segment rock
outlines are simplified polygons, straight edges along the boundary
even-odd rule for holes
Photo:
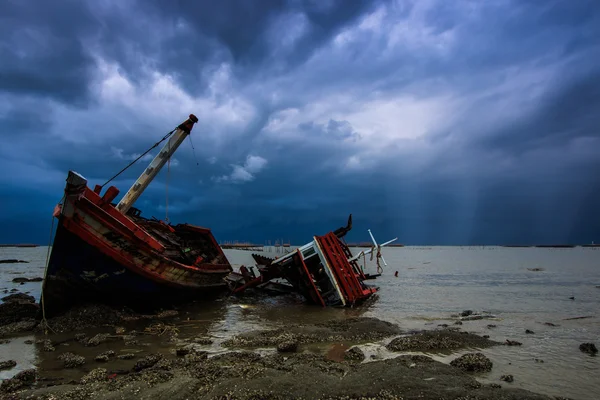
[[[10,343],[10,340],[6,339],[1,339],[0,342],[0,344],[6,344]]]
[[[463,322],[461,321],[457,321],[453,324],[458,325],[463,325]]]
[[[13,302],[18,302],[35,303],[35,298],[32,296],[22,293],[15,293],[4,297],[0,299],[6,303]]]
[[[546,270],[543,268],[539,268],[540,267],[536,268],[526,268],[530,271],[535,272],[540,272]]]
[[[591,355],[594,355],[599,352],[594,343],[581,343],[579,347],[580,351],[587,353]]]
[[[452,366],[460,369],[466,372],[486,372],[491,371],[493,364],[486,356],[481,353],[468,353],[451,361],[450,364]]]
[[[25,332],[34,330],[39,323],[34,319],[28,319],[18,322],[11,323],[4,325],[0,324],[0,337],[17,333]]]
[[[488,324],[487,327],[489,329],[498,327],[494,324]]]
[[[3,370],[10,369],[16,366],[18,364],[13,360],[9,360],[5,361],[0,361],[0,370]]]
[[[201,345],[210,345],[214,342],[213,341],[211,338],[207,337],[199,337],[194,339],[193,338],[193,342]]]
[[[526,329],[525,333],[528,334],[534,334],[536,333],[531,330],[527,329]]]
[[[125,353],[127,354],[118,355],[117,358],[123,360],[129,360],[134,358],[135,356],[135,354],[131,353]]]
[[[534,359],[536,363],[544,363],[544,361],[540,359],[536,359],[538,358]]]
[[[510,382],[509,383],[514,381],[514,379],[513,375],[502,375],[500,379],[503,381],[508,382]]]
[[[480,315],[468,315],[470,316],[463,317],[462,320],[465,321],[481,320],[484,319],[484,316]]]
[[[115,352],[113,350],[109,350],[100,354],[95,357],[95,360],[99,362],[105,362],[109,361],[110,358],[115,356]]]
[[[108,380],[108,371],[104,368],[98,368],[94,369],[80,379],[81,384],[86,384],[96,382],[100,382]]]
[[[364,360],[365,359],[365,355],[363,351],[358,347],[353,347],[345,351],[344,358],[347,360],[360,362]]]
[[[0,392],[9,393],[13,392],[22,388],[27,385],[34,383],[37,377],[37,371],[34,369],[27,369],[29,370],[24,370],[16,374],[13,378],[4,380],[0,385]]]
[[[517,341],[509,340],[508,339],[505,341],[505,345],[512,346],[520,346],[523,344]]]
[[[32,340],[26,340],[25,339],[24,344],[26,344],[30,345],[34,343],[34,341]]]
[[[178,311],[174,310],[167,310],[161,312],[156,315],[156,318],[161,319],[170,318],[178,315],[179,313]]]
[[[87,342],[88,340],[88,339],[85,333],[77,333],[76,335],[75,333],[74,339],[78,342]]]
[[[152,367],[162,359],[162,356],[157,354],[151,354],[137,361],[133,368],[134,371],[138,372],[144,369]]]
[[[56,350],[51,340],[48,339],[40,341],[42,345],[43,343],[42,350],[45,352],[52,352]]]
[[[127,330],[123,327],[115,327],[115,332],[117,335],[121,335],[125,333],[126,331]]]
[[[176,355],[180,357],[182,357],[190,353],[190,349],[188,348],[177,348],[175,351]]]
[[[296,341],[290,340],[292,341],[286,341],[282,342],[277,345],[277,351],[280,352],[293,352],[297,351],[298,346],[298,342]]]
[[[482,337],[486,339],[489,339],[490,337],[490,335],[483,335]]]
[[[18,300],[7,302],[0,304],[0,326],[31,319],[35,319],[39,310],[39,305],[31,302]]]
[[[438,324],[438,326],[443,327],[448,327],[448,324]]]
[[[465,317],[469,316],[473,314],[473,311],[471,310],[466,310],[462,312],[461,311],[460,316]]]
[[[493,383],[488,386],[491,388],[498,389],[502,388],[502,386],[498,384],[494,383]]]
[[[476,335],[465,332],[454,332],[446,330],[438,330],[436,331],[425,331],[411,335],[397,337],[387,344],[386,348],[391,351],[424,351],[428,352],[435,351],[453,350],[468,347],[477,347],[481,348],[499,344]]]
[[[43,281],[43,278],[39,277],[30,278],[22,277],[17,277],[12,280],[13,283],[18,283],[35,282],[39,282]]]
[[[16,259],[2,259],[4,260],[0,260],[0,264],[5,264],[22,263],[30,263],[27,261]]]
[[[82,356],[77,355],[73,353],[67,352],[66,352],[57,357],[59,360],[63,361],[64,368],[75,368],[84,364],[86,359]]]
[[[135,339],[135,336],[133,335],[123,335],[122,338],[126,346],[132,346],[139,345],[139,341]]]
[[[13,378],[13,379],[17,379],[23,382],[29,383],[33,383],[37,378],[37,370],[35,369],[28,369],[20,372],[16,374]]]
[[[544,325],[551,326],[551,327],[555,327],[560,326],[560,325],[549,322],[545,322]]]
[[[107,341],[109,335],[104,333],[102,333],[96,335],[88,340],[85,344],[87,346],[97,346],[101,343]]]

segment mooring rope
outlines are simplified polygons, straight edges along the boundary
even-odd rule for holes
[[[42,322],[44,329],[44,334],[47,335],[49,329],[54,333],[56,333],[49,325],[46,318],[45,307],[44,295],[45,287],[48,275],[47,274],[52,243],[54,229],[55,217],[56,216],[52,215],[52,219],[47,250],[44,274],[44,279],[42,284],[42,288],[40,296],[40,300],[42,311]],[[56,204],[63,204],[66,198],[66,194],[64,194],[60,201]]]

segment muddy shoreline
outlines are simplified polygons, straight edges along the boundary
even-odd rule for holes
[[[498,375],[498,383],[482,384],[476,378],[484,373],[494,374],[493,364],[485,356],[485,348],[506,345],[466,332],[455,326],[415,332],[404,332],[400,326],[374,318],[356,317],[309,324],[290,324],[283,328],[243,332],[216,345],[212,338],[199,333],[191,337],[180,337],[179,328],[186,318],[185,313],[175,310],[166,310],[152,314],[137,314],[129,310],[117,310],[101,305],[88,305],[75,308],[63,315],[49,320],[47,329],[27,314],[24,320],[11,322],[8,332],[3,325],[2,337],[8,347],[14,341],[23,341],[14,325],[19,324],[38,338],[30,343],[49,360],[34,369],[21,371],[12,378],[3,381],[0,387],[0,399],[115,399],[128,398],[153,399],[360,399],[364,398],[387,399],[552,399],[547,396],[513,388]],[[385,359],[365,355],[361,347],[375,342],[395,356]],[[448,364],[436,361],[427,355],[436,353],[451,354],[458,350],[468,353],[456,357]],[[340,343],[346,344],[336,356],[326,351],[310,351],[312,345],[327,348]],[[13,297],[11,311],[22,305],[27,310],[33,307],[27,297]],[[214,352],[215,344],[219,349],[219,354]]]

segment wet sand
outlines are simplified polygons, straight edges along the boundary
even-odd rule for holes
[[[551,399],[546,396],[511,388],[498,378],[498,384],[483,384],[477,381],[478,372],[493,370],[492,364],[480,351],[486,347],[505,345],[452,327],[427,331],[405,332],[397,325],[374,318],[357,317],[312,323],[291,324],[285,328],[257,330],[240,333],[220,343],[221,351],[217,353],[205,350],[214,345],[213,339],[197,331],[192,336],[180,337],[180,327],[188,318],[185,312],[173,310],[147,315],[142,315],[97,305],[76,308],[65,315],[49,320],[48,324],[54,332],[44,336],[42,325],[35,326],[39,338],[30,344],[47,356],[37,369],[24,370],[0,384],[1,399],[118,399],[129,398],[152,399],[364,399]],[[405,354],[411,351],[421,351],[446,353],[465,348],[469,352],[448,365],[422,354]],[[367,357],[361,347],[377,342],[398,356],[381,360],[373,355]],[[11,342],[24,340],[12,333],[4,336]],[[331,352],[331,347],[344,344],[337,352]]]

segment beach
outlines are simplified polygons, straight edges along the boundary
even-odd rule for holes
[[[299,297],[247,294],[238,297],[224,296],[213,301],[189,304],[144,316],[127,310],[109,310],[99,306],[77,310],[68,318],[49,320],[48,336],[39,325],[29,332],[7,333],[2,338],[0,361],[15,360],[16,366],[0,371],[0,378],[9,380],[21,372],[17,390],[2,392],[6,398],[127,398],[135,395],[140,398],[415,398],[592,398],[600,394],[600,384],[595,378],[600,370],[599,358],[579,350],[580,343],[600,343],[600,321],[596,313],[600,298],[599,250],[595,248],[419,247],[387,248],[383,254],[388,264],[381,277],[372,282],[382,288],[374,299],[359,307],[343,309],[306,306]],[[15,290],[39,300],[40,282],[12,283],[15,277],[42,277],[47,247],[30,248],[2,248],[0,259],[19,259],[29,262],[0,265],[0,291],[5,296]],[[480,353],[492,366],[478,371],[464,370],[455,360],[465,355]],[[242,250],[225,250],[234,267],[251,263],[250,253]],[[35,368],[37,378],[34,385],[25,371]],[[375,271],[372,261],[365,268]]]

